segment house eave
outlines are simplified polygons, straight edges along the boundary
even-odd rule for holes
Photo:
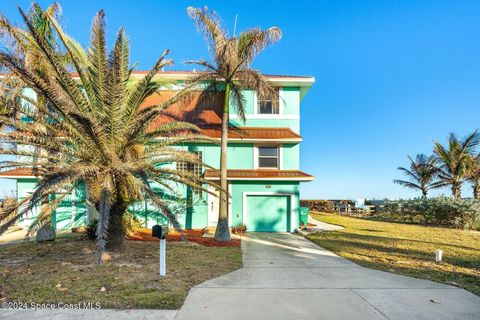
[[[37,176],[23,176],[7,175],[0,175],[0,180],[1,178],[6,179],[38,179],[41,177]]]

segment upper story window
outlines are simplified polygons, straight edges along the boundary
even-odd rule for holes
[[[198,177],[200,177],[202,173],[202,164],[183,162],[177,162],[176,165],[176,169],[179,171],[187,171]],[[195,151],[197,152],[192,152],[197,155],[200,161],[202,161],[202,152],[200,151]],[[201,196],[202,194],[202,190],[197,189],[193,189],[193,192],[197,195]]]
[[[279,147],[274,146],[276,147],[258,147],[258,168],[272,168],[278,169],[280,164],[279,157]]]
[[[277,90],[277,94],[273,96],[268,97],[258,98],[257,107],[257,114],[279,114],[279,105],[278,88]]]

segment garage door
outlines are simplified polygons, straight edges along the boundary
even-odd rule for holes
[[[262,232],[285,232],[290,231],[290,196],[256,195],[249,195],[246,200],[247,202],[247,231]]]

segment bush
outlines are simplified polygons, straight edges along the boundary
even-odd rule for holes
[[[86,230],[87,228],[87,235],[89,239],[94,240],[96,239],[96,232],[98,224],[98,219],[94,219],[87,225]]]
[[[457,228],[466,229],[480,230],[480,200],[472,199],[459,199],[444,197],[437,197],[439,198],[421,199],[403,200],[387,203],[385,206],[385,212],[395,220],[401,220],[430,225],[434,225]]]
[[[245,234],[247,230],[247,226],[243,224],[238,224],[240,225],[233,226],[231,229],[232,233],[235,234],[239,235],[243,235]]]
[[[333,202],[328,200],[300,200],[300,206],[305,207],[312,211],[317,211],[330,213],[335,211],[335,206]]]

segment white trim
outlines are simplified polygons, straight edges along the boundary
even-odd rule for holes
[[[295,233],[296,229],[295,227],[297,224],[297,217],[295,213],[296,212],[295,199],[295,193],[269,192],[243,192],[242,199],[242,224],[247,225],[248,218],[247,201],[247,196],[253,196],[257,195],[262,196],[266,195],[279,196],[290,196],[290,231],[287,232]]]
[[[278,101],[279,111],[278,113],[274,113],[268,114],[258,113],[258,97],[256,89],[254,92],[253,101],[253,107],[254,105],[253,112],[253,116],[259,119],[269,119],[267,118],[279,119],[282,115],[283,117],[283,106],[280,92],[283,91],[279,86],[278,90],[279,92]]]
[[[90,197],[88,185],[88,182],[86,181],[84,182],[85,190],[85,195],[86,213],[86,224],[89,225],[92,220],[92,209],[90,205],[90,200],[89,202]]]
[[[249,143],[247,142],[260,143],[258,142],[273,143],[279,142],[282,143],[298,143],[302,141],[302,138],[297,138],[277,139],[251,139],[233,138],[229,138],[228,141],[240,142]]]
[[[278,92],[279,96],[278,97],[279,115],[284,115],[284,101],[282,97],[283,93],[283,88],[279,87]]]
[[[283,152],[283,145],[279,145],[278,148],[278,157],[279,165],[279,169],[282,170],[284,169]]]
[[[217,215],[217,222],[216,222],[218,225],[218,210],[217,212],[213,212],[211,208],[212,201],[218,201],[217,209],[219,210],[220,208],[220,199],[209,193],[207,195],[207,226],[210,227],[216,227],[216,224],[214,225],[211,224],[212,219],[212,215]],[[229,189],[229,193],[228,216],[228,221],[230,227],[232,222],[232,217],[231,213],[232,209],[232,200],[231,189],[231,184],[229,184],[228,189]],[[212,191],[219,188],[212,187],[214,186],[209,186],[209,190]]]
[[[254,145],[254,153],[253,151],[254,159],[254,169],[258,169],[267,170],[271,169],[272,170],[282,170],[283,166],[282,155],[283,154],[282,149],[282,144],[266,145],[268,144],[256,144],[258,145]],[[271,147],[276,147],[278,151],[277,153],[278,161],[277,160],[278,167],[259,167],[259,157],[258,148],[261,147],[268,147],[273,148]]]
[[[263,142],[267,144],[270,143],[299,143],[304,139],[300,137],[298,138],[291,138],[277,139],[279,138],[271,139],[266,139],[244,138],[228,138],[228,142],[232,142],[253,143],[263,143]],[[159,141],[167,139],[164,137],[158,137],[154,139]],[[209,138],[213,140],[219,141],[222,139],[220,138]],[[193,139],[188,142],[198,142],[198,140]],[[206,142],[200,141],[203,143],[208,143],[210,142]]]
[[[260,114],[256,113],[254,114],[249,114],[245,115],[245,119],[250,120],[256,119],[269,120],[298,120],[300,119],[300,115],[296,114],[291,114],[287,115],[281,114]],[[236,114],[231,114],[229,119],[241,119],[241,117]]]
[[[76,201],[75,188],[73,188],[70,195],[71,199],[71,226],[72,228],[75,227],[76,213]]]
[[[315,81],[315,78],[310,76],[273,76],[267,74],[266,77],[268,82],[273,82],[283,84],[286,86],[306,86],[310,87]],[[191,78],[197,74],[190,72],[186,72],[164,73],[160,72],[155,75],[155,77],[165,78],[169,78],[173,80],[187,80]],[[140,78],[144,77],[146,73],[140,73],[135,71],[131,73],[133,78]],[[6,74],[0,73],[0,79],[4,78]],[[73,79],[79,79],[79,76],[72,76]]]
[[[40,179],[40,176],[19,176],[11,175],[13,176],[6,175],[4,176],[0,175],[0,178],[11,179]]]
[[[230,183],[227,184],[228,194],[228,202],[229,200],[228,207],[228,223],[231,228],[232,226],[232,203],[233,201],[231,187],[232,189],[232,184]]]
[[[212,202],[217,201],[217,208],[219,205],[219,199],[213,195],[209,193],[207,195],[207,206],[208,211],[207,218],[207,226],[215,226],[211,223],[215,214],[217,215],[217,224],[218,222],[218,211],[216,214],[214,211],[212,207],[214,203]],[[216,188],[212,186],[209,186],[209,190],[213,192]]]

